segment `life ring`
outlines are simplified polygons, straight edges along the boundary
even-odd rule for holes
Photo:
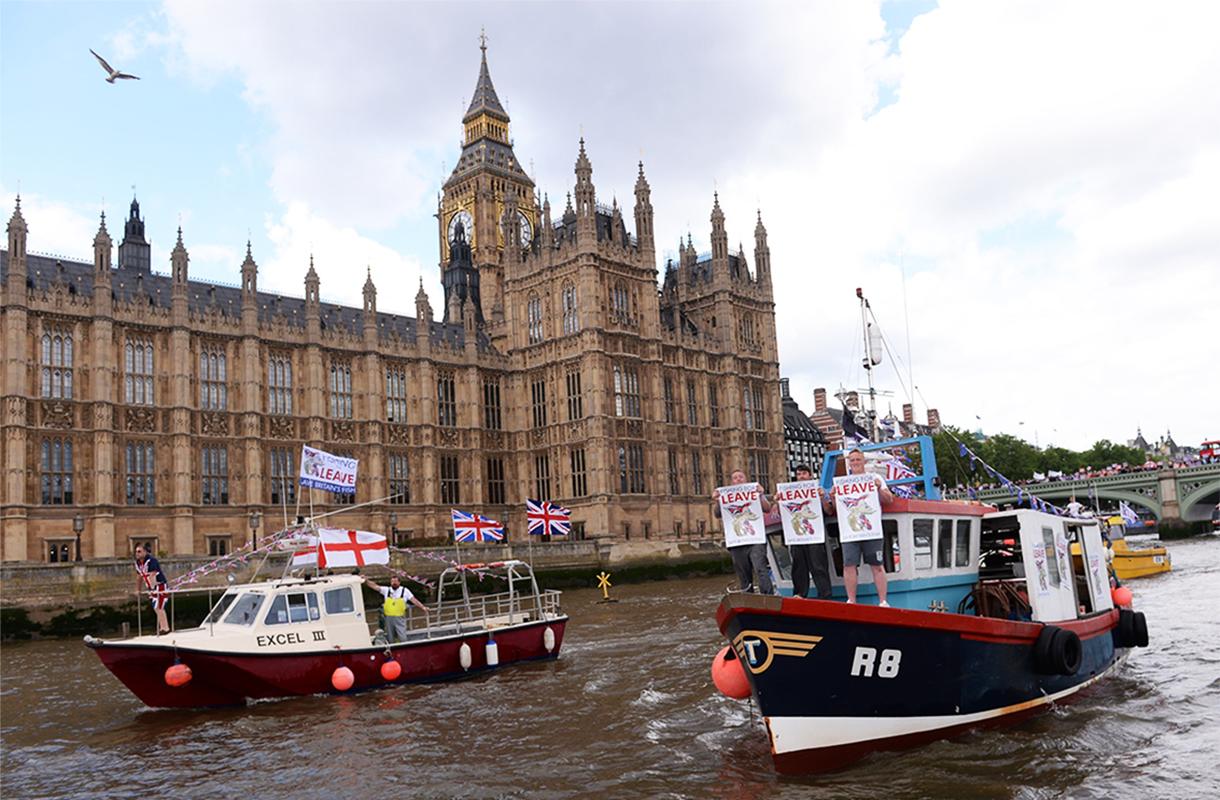
[[[1035,643],[1033,651],[1035,667],[1042,674],[1074,675],[1080,668],[1083,655],[1081,642],[1078,635],[1073,632],[1048,624],[1041,631]]]

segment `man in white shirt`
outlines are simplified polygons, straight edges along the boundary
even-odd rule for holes
[[[861,560],[870,566],[877,591],[880,606],[888,608],[887,595],[887,581],[883,561],[883,542],[882,533],[879,529],[877,539],[857,542],[842,542],[843,568],[844,585],[848,603],[855,603],[858,580],[858,567]],[[866,474],[866,459],[862,451],[853,447],[846,456],[847,470],[848,475]],[[893,503],[895,497],[881,476],[873,475],[876,480],[880,498],[883,503]]]

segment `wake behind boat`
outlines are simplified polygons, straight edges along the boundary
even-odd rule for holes
[[[84,637],[106,667],[145,704],[158,709],[239,705],[249,700],[371,689],[394,684],[448,680],[518,662],[558,658],[568,617],[561,611],[558,590],[540,591],[530,565],[516,559],[493,563],[455,565],[441,573],[436,602],[427,616],[409,612],[406,641],[389,645],[374,637],[362,601],[360,576],[347,574],[312,577],[293,577],[229,586],[199,626],[162,635],[115,640]],[[470,575],[507,581],[507,591],[473,596],[467,581]],[[457,599],[443,600],[447,593],[460,595]]]

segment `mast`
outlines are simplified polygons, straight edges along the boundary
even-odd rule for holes
[[[861,288],[857,287],[856,294],[860,301],[865,356],[863,360],[863,366],[866,371],[868,378],[869,410],[869,436],[874,443],[878,441],[876,403],[876,393],[873,376],[873,367],[881,361],[875,356],[867,318],[870,311],[869,303],[864,296]]]

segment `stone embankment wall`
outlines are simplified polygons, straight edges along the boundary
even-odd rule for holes
[[[628,577],[634,572],[643,577],[658,577],[698,570],[712,571],[727,568],[728,554],[720,542],[711,540],[653,540],[613,542],[589,541],[537,543],[532,548],[532,562],[543,588],[555,588],[559,585],[595,585],[594,574],[602,569]],[[6,563],[0,566],[0,608],[27,610],[32,618],[45,618],[63,610],[123,605],[133,601],[137,582],[132,560],[108,559],[71,563]],[[441,559],[459,560],[453,546],[425,550],[431,557],[394,553],[392,566],[408,573],[434,580],[446,565]],[[524,543],[505,545],[466,546],[460,549],[461,562],[490,562],[513,558],[531,560],[531,551]],[[225,586],[231,574],[238,583],[250,580],[257,565],[249,564],[205,576],[191,587]],[[213,560],[205,557],[166,557],[159,560],[169,580]],[[278,554],[261,567],[261,577],[280,575],[288,554]],[[374,578],[388,574],[382,566],[372,566],[367,571]]]

